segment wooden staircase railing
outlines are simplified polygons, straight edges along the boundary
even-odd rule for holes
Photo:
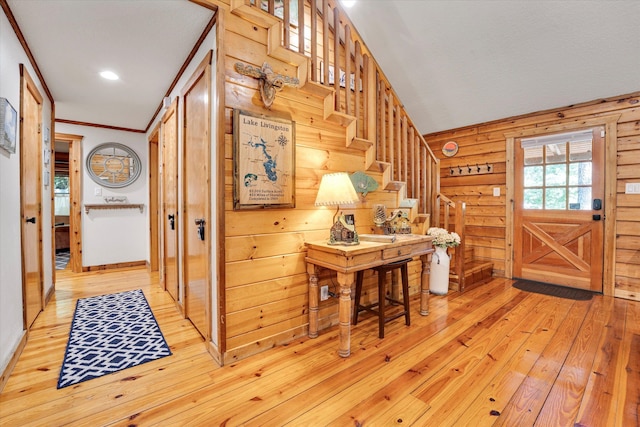
[[[465,287],[465,250],[464,225],[466,206],[465,202],[457,203],[438,192],[437,199],[436,209],[434,213],[434,222],[437,226],[457,233],[461,238],[461,244],[457,247],[453,249],[450,281],[450,285],[453,285],[453,289],[462,292]]]
[[[282,20],[281,42],[283,47],[309,57],[311,65],[309,75],[310,81],[334,90],[333,105],[336,114],[356,118],[353,140],[358,140],[361,147],[369,147],[373,153],[367,154],[365,165],[368,170],[388,170],[385,174],[390,181],[382,184],[398,185],[397,181],[404,183],[407,198],[416,199],[418,215],[429,215],[434,211],[439,185],[439,162],[408,115],[389,82],[344,12],[335,0],[298,0],[293,9],[290,1],[274,0],[245,0],[246,4],[257,7]]]

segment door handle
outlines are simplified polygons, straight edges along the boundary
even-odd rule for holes
[[[200,240],[204,241],[205,239],[205,219],[203,218],[198,218],[200,219],[195,219],[195,223],[197,226],[197,232],[200,239]]]
[[[27,217],[26,220],[27,223],[30,223],[35,224],[36,222],[36,217]]]
[[[601,215],[597,214],[594,214],[592,217],[593,220],[596,221],[600,221],[601,219]]]
[[[173,214],[169,214],[168,217],[169,222],[171,230],[175,230],[175,215]]]

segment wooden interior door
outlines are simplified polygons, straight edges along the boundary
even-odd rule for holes
[[[149,213],[150,219],[149,223],[150,227],[150,252],[149,267],[150,271],[158,271],[159,257],[159,238],[160,234],[159,219],[160,213],[159,202],[159,128],[156,124],[155,130],[153,130],[149,139]]]
[[[180,302],[179,285],[178,246],[178,227],[179,223],[178,216],[178,114],[177,110],[178,98],[176,98],[164,115],[162,121],[162,159],[163,165],[162,182],[162,191],[163,207],[162,211],[163,247],[163,279],[165,288],[176,302]]]
[[[211,53],[199,66],[183,90],[182,96],[183,100],[184,163],[183,168],[183,203],[184,213],[183,217],[185,301],[185,311],[187,316],[206,340],[210,341],[211,329],[211,289],[209,267],[211,258],[210,233],[211,224],[210,217],[210,164],[211,154],[210,149],[211,135],[210,131],[211,109],[210,105],[211,67]]]
[[[514,263],[514,277],[521,278],[600,292],[603,290],[604,172],[605,159],[604,128],[598,127],[591,129],[516,141],[515,154]]]
[[[42,105],[43,99],[33,81],[25,69],[21,65],[21,101],[20,116],[21,126],[20,153],[21,175],[21,229],[23,276],[23,293],[25,329],[29,329],[38,315],[44,307],[42,267],[42,231],[41,198],[42,150],[41,138],[42,116]]]
[[[69,229],[70,251],[70,263],[72,272],[77,273],[82,272],[82,231],[81,222],[82,213],[81,209],[82,203],[82,172],[83,168],[82,155],[82,144],[83,136],[72,134],[55,133],[55,140],[69,144],[69,182],[70,196]]]

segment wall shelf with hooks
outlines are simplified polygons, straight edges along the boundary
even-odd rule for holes
[[[86,214],[89,214],[90,210],[103,210],[124,209],[139,209],[142,214],[144,208],[144,204],[85,204],[84,209]]]
[[[486,164],[472,164],[458,165],[449,167],[449,176],[457,176],[476,175],[493,173],[494,169],[492,164],[484,163]]]

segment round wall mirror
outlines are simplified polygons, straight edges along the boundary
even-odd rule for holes
[[[87,158],[87,167],[90,177],[97,183],[103,186],[111,188],[119,188],[127,186],[134,182],[139,176],[141,172],[141,163],[137,154],[130,148],[122,144],[111,142],[98,145],[89,154]]]

